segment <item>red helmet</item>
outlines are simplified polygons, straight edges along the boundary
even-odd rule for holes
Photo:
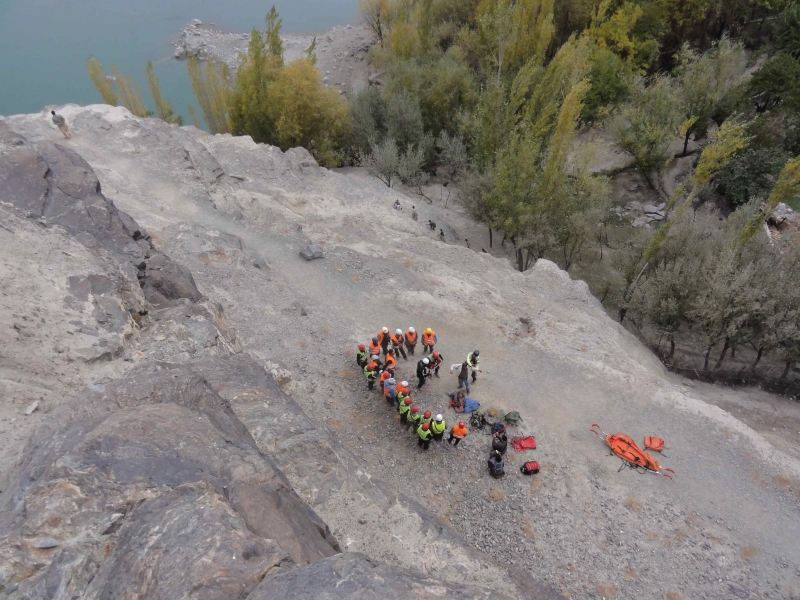
[[[413,413],[417,413],[419,409],[418,408],[417,406],[412,406],[411,411]]]
[[[366,348],[364,344],[359,344],[358,347],[359,350],[364,351]]]
[[[424,413],[424,417],[427,418],[431,418],[432,414],[431,412],[426,410]]]
[[[459,421],[459,424],[458,422],[459,427],[464,428],[465,426],[465,422],[463,421]]]
[[[410,405],[411,404],[411,400],[410,398],[406,398],[404,401],[405,406],[406,405]]]
[[[410,388],[406,386],[406,387],[403,388],[403,393],[407,395],[410,394]]]
[[[429,428],[429,424],[427,423],[423,423],[422,425],[422,429],[425,431],[427,431]]]
[[[434,359],[439,359],[440,356],[438,351],[434,351],[432,355]]]

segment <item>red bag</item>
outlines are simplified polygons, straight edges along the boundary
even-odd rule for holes
[[[511,442],[513,447],[515,451],[520,452],[530,449],[536,449],[536,443],[535,439],[531,436],[524,437],[520,436],[512,437]]]
[[[644,439],[644,446],[646,450],[652,450],[657,452],[661,452],[665,447],[665,443],[663,439],[656,437],[646,436]]]
[[[523,474],[528,475],[535,474],[539,472],[540,467],[538,461],[529,461],[525,463],[520,469]]]

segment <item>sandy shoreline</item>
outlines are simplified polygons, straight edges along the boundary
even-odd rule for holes
[[[317,67],[323,75],[323,83],[344,93],[351,89],[356,91],[366,86],[370,74],[367,58],[368,51],[375,42],[371,30],[363,23],[333,27],[318,34],[281,34],[286,62],[302,58],[316,36]],[[181,33],[175,45],[174,58],[181,59],[196,55],[201,61],[210,58],[225,63],[234,72],[238,66],[240,54],[246,52],[250,37],[250,33],[232,33],[223,31],[211,24],[205,24],[195,18]]]

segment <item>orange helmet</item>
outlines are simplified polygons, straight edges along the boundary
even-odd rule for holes
[[[411,411],[413,413],[418,413],[419,408],[415,405],[416,406],[412,406]]]
[[[431,418],[432,414],[431,412],[426,410],[424,413],[424,417],[427,418]]]
[[[427,423],[423,423],[422,425],[422,429],[425,431],[427,431],[429,428],[429,424]]]
[[[360,351],[364,351],[366,348],[367,347],[363,344],[359,344],[358,347],[358,348]]]
[[[459,427],[464,428],[465,426],[465,422],[463,421],[459,421],[459,424],[458,422]]]
[[[407,405],[411,405],[411,400],[410,398],[406,398],[404,401],[404,404]]]

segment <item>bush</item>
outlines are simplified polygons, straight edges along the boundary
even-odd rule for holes
[[[736,154],[731,160],[724,172],[719,178],[720,184],[719,190],[725,195],[732,206],[737,207],[748,203],[751,199],[758,198],[766,199],[769,195],[777,177],[789,157],[781,148],[754,148],[750,147]]]
[[[353,129],[353,142],[356,152],[367,153],[371,150],[370,141],[381,141],[386,133],[386,103],[379,90],[376,86],[369,86],[355,95],[350,106],[350,112]]]
[[[405,90],[401,90],[386,101],[386,111],[387,134],[396,141],[397,145],[402,148],[419,145],[425,134],[419,102],[418,98]]]
[[[606,49],[599,49],[594,53],[587,77],[589,84],[589,88],[583,100],[583,108],[581,114],[582,121],[589,122],[601,118],[625,100],[629,93],[632,80],[632,74],[627,63],[614,53]]]

